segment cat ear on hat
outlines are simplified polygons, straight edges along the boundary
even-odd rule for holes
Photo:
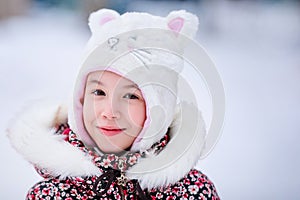
[[[101,9],[97,11],[90,14],[89,19],[89,24],[88,22],[91,32],[94,33],[107,23],[114,20],[118,19],[120,16],[121,15],[117,12],[113,10],[109,9]]]
[[[194,38],[198,29],[198,27],[199,21],[197,16],[184,10],[180,10],[178,11],[174,11],[170,12],[166,18],[167,18],[167,24],[169,29],[174,32],[178,34],[179,33],[184,35],[190,38]]]

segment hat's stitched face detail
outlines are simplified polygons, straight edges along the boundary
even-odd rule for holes
[[[85,128],[102,152],[119,152],[128,149],[132,144],[142,129],[146,118],[146,111],[145,102],[141,92],[136,84],[129,80],[115,73],[108,71],[95,71],[97,72],[90,73],[87,78],[83,104],[83,117]]]
[[[116,45],[118,44],[119,40],[119,39],[115,37],[112,37],[108,39],[108,45],[109,45],[111,50],[116,50]]]

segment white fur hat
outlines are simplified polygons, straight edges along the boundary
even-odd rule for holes
[[[171,12],[167,17],[154,16],[146,13],[127,13],[120,15],[115,11],[107,9],[102,9],[91,14],[89,20],[89,24],[92,34],[86,48],[85,55],[77,80],[75,87],[73,99],[73,107],[70,112],[69,121],[71,127],[87,145],[91,146],[95,145],[84,127],[82,116],[82,103],[81,99],[83,98],[86,79],[89,73],[99,70],[109,70],[119,74],[131,80],[137,84],[142,92],[146,103],[147,117],[144,127],[132,146],[132,150],[143,150],[147,149],[154,143],[161,139],[175,119],[176,114],[178,73],[183,69],[183,60],[181,56],[184,51],[185,45],[187,41],[186,38],[193,38],[196,33],[198,25],[198,18],[194,15],[183,10]]]

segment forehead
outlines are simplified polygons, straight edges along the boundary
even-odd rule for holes
[[[87,85],[95,84],[106,85],[117,85],[126,86],[126,85],[138,88],[138,87],[135,83],[128,79],[120,75],[110,71],[100,70],[102,71],[98,71],[92,72],[89,74],[88,73],[87,81]]]

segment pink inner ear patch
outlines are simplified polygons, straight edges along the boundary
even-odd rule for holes
[[[182,29],[184,23],[184,19],[180,17],[178,17],[173,19],[168,23],[168,27],[173,31],[177,33],[180,32],[181,28]]]
[[[116,18],[112,16],[106,16],[104,17],[100,20],[100,25],[102,25]]]

